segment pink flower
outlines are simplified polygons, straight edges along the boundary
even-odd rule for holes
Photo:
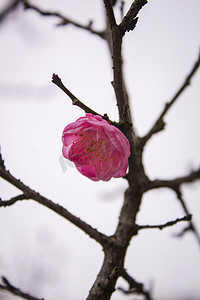
[[[130,155],[130,145],[128,140],[123,133],[100,116],[87,113],[85,117],[81,117],[74,122],[66,126],[64,129],[62,137],[63,147],[63,156],[73,162],[80,173],[94,181],[98,181],[100,180],[107,181],[114,177],[116,178],[125,176],[128,165],[128,158]]]

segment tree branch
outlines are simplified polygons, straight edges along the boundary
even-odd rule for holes
[[[8,4],[8,5],[5,9],[0,12],[0,23],[4,21],[7,16],[7,14],[8,16],[10,12],[14,11],[23,0],[13,0],[12,2]]]
[[[162,180],[158,179],[151,181],[148,182],[146,188],[147,190],[159,188],[169,188],[175,191],[178,191],[181,185],[187,183],[191,183],[195,181],[200,179],[200,169],[197,170],[192,172],[185,176],[180,177],[170,180]]]
[[[192,215],[190,214],[187,215],[181,218],[177,218],[176,220],[170,221],[164,224],[156,225],[138,225],[138,230],[145,229],[158,229],[162,230],[164,228],[172,226],[178,223],[178,222],[187,221],[191,221]]]
[[[18,296],[24,299],[31,300],[44,300],[43,298],[39,298],[33,297],[33,296],[29,294],[24,292],[10,283],[7,278],[6,278],[2,276],[3,277],[1,277],[4,284],[5,285],[0,284],[0,290],[6,291],[16,296]]]
[[[198,57],[191,70],[187,76],[185,80],[172,99],[167,103],[166,104],[163,110],[151,129],[150,130],[142,139],[141,137],[141,143],[143,147],[149,139],[150,139],[152,135],[164,129],[165,124],[163,120],[164,117],[168,111],[179,97],[190,84],[191,82],[192,77],[194,76],[200,65],[200,53],[199,51]]]
[[[104,31],[97,31],[92,28],[92,26],[93,22],[91,21],[89,22],[87,26],[86,26],[74,21],[73,20],[66,17],[57,12],[52,12],[43,10],[34,5],[30,4],[30,2],[25,0],[23,1],[24,5],[24,8],[27,9],[31,9],[43,16],[53,16],[58,18],[62,21],[58,24],[58,26],[62,26],[70,24],[74,26],[85,30],[102,38],[103,39],[105,39],[105,35]]]
[[[21,195],[16,196],[8,200],[1,201],[3,200],[1,198],[0,201],[0,207],[3,207],[10,206],[16,203],[17,201],[22,200],[29,199],[25,194],[21,194]]]
[[[71,98],[72,102],[72,104],[77,106],[84,110],[86,113],[90,113],[94,115],[101,115],[95,111],[91,109],[82,102],[66,88],[62,82],[58,75],[54,74],[52,76],[52,82],[56,85],[66,94]]]
[[[131,125],[130,124],[118,123],[110,120],[107,114],[102,115],[93,110],[87,106],[82,102],[74,95],[70,92],[62,82],[58,75],[54,74],[52,76],[52,82],[56,85],[66,94],[71,98],[72,102],[72,104],[77,106],[82,109],[87,113],[90,113],[94,115],[98,115],[102,117],[104,119],[108,121],[114,126],[115,126],[121,130],[128,127],[129,129]]]
[[[121,277],[125,279],[128,282],[129,286],[129,290],[125,290],[122,288],[118,287],[118,291],[119,290],[126,294],[137,294],[144,295],[146,300],[152,300],[152,295],[151,297],[150,292],[145,290],[143,284],[138,282],[125,271],[127,270],[123,270],[121,274]]]
[[[109,23],[110,28],[112,29],[112,27],[116,27],[117,26],[115,17],[112,4],[111,1],[112,0],[102,0],[104,1],[105,9],[106,7],[106,12]]]
[[[175,192],[177,196],[178,200],[179,200],[184,212],[186,215],[190,215],[190,213],[182,196],[181,190],[180,189],[182,184],[191,183],[195,181],[200,179],[200,169],[193,171],[189,174],[185,176],[179,177],[172,180],[159,180],[149,181],[147,184],[147,190],[159,188],[169,188]],[[188,226],[179,234],[176,236],[181,236],[186,232],[189,230],[193,231],[199,245],[200,245],[200,237],[196,228],[191,219],[189,222],[189,226]]]
[[[148,1],[146,0],[135,0],[131,5],[131,6],[127,13],[124,17],[120,25],[119,26],[122,37],[126,32],[134,29],[137,22],[138,18],[136,18],[137,15],[144,5],[148,3]]]
[[[1,146],[0,148],[0,168],[4,169],[5,171],[5,166],[4,161],[1,154]]]
[[[175,235],[180,237],[183,236],[186,232],[190,230],[191,231],[193,232],[200,247],[200,237],[196,228],[192,220],[190,220],[189,225],[182,230],[183,231],[178,234]],[[186,204],[182,196],[182,194],[180,190],[180,187],[179,189],[175,191],[178,199],[180,202],[184,212],[187,214],[189,214],[189,209],[188,209]]]
[[[112,82],[114,89],[116,97],[119,114],[119,121],[122,122],[124,121],[124,107],[127,103],[125,97],[126,97],[124,87],[123,77],[122,70],[122,57],[121,53],[122,37],[120,32],[119,27],[116,23],[116,22],[112,6],[110,0],[104,0],[108,22],[108,28],[110,32],[110,37],[108,41],[108,44],[110,48],[111,55],[113,62],[113,82]]]
[[[18,201],[30,199],[34,200],[39,203],[47,207],[69,221],[75,225],[99,243],[104,247],[109,241],[108,237],[102,233],[101,233],[91,226],[83,221],[79,218],[72,214],[66,209],[60,205],[55,203],[41,195],[24,184],[24,183],[17,179],[12,175],[11,175],[9,171],[0,167],[0,177],[1,177],[19,189],[23,192],[23,194],[15,197],[7,201],[2,201],[0,202],[0,206],[4,206],[11,205],[17,202]]]

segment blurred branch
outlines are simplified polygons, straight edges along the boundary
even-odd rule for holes
[[[104,2],[104,3],[106,10],[107,17],[109,21],[110,28],[115,27],[113,26],[117,26],[115,18],[112,4],[110,0],[103,0]]]
[[[15,10],[18,6],[23,0],[15,0],[11,2],[4,10],[0,12],[0,23],[4,21],[5,19],[9,14],[10,13]]]
[[[147,191],[151,189],[162,188],[169,188],[175,192],[180,203],[186,215],[189,217],[190,213],[182,196],[180,189],[182,184],[190,183],[195,182],[195,181],[200,179],[200,168],[197,170],[192,172],[185,176],[174,178],[176,179],[168,180],[159,180],[149,181],[146,186]],[[193,231],[194,234],[197,240],[199,245],[200,245],[200,237],[197,231],[195,226],[192,221],[193,220],[189,220],[189,226],[188,226],[180,233],[177,236],[181,237],[185,233],[190,230]]]
[[[187,183],[191,183],[195,181],[200,179],[200,168],[197,170],[192,172],[185,176],[174,178],[176,179],[168,180],[162,180],[158,179],[151,181],[150,180],[147,184],[147,190],[158,188],[169,188],[175,191],[178,191],[181,185]]]
[[[123,270],[121,274],[121,277],[125,279],[128,283],[129,285],[129,290],[126,290],[120,287],[118,287],[118,291],[119,290],[125,294],[137,294],[144,295],[146,300],[152,300],[152,295],[151,297],[150,292],[145,290],[143,284],[141,283],[139,283],[129,275],[126,271],[127,270]]]
[[[18,296],[24,299],[31,300],[45,300],[42,298],[38,298],[34,297],[29,294],[22,291],[18,288],[11,284],[8,280],[8,279],[2,276],[3,277],[1,277],[4,284],[5,285],[0,284],[0,290],[6,291],[16,296]]]
[[[191,214],[187,214],[187,215],[181,218],[177,218],[176,220],[170,221],[164,224],[156,225],[138,225],[138,230],[145,229],[154,229],[156,228],[162,230],[164,228],[172,226],[180,222],[185,221],[191,221],[192,216]]]
[[[73,20],[66,17],[57,12],[52,12],[43,10],[36,6],[31,4],[30,3],[29,1],[23,0],[25,10],[26,9],[31,9],[43,16],[53,16],[58,18],[62,21],[58,24],[58,26],[62,26],[67,25],[69,24],[74,26],[85,30],[102,38],[105,39],[105,35],[103,31],[97,31],[92,28],[93,22],[91,21],[90,20],[87,26],[86,24],[86,26],[74,21]]]
[[[12,175],[11,175],[9,171],[4,168],[3,169],[0,165],[0,176],[8,182],[10,183],[23,192],[23,194],[15,197],[7,201],[2,201],[0,202],[0,206],[12,205],[18,201],[31,199],[47,207],[72,223],[82,230],[92,238],[102,245],[103,246],[108,243],[109,239],[107,236],[101,233],[91,226],[83,221],[79,218],[72,214],[66,209],[60,205],[55,203],[41,195],[24,184],[24,183],[17,179]]]
[[[200,237],[196,228],[193,222],[191,221],[193,220],[190,220],[189,225],[183,229],[180,233],[179,233],[174,236],[181,237],[187,232],[190,231],[192,231],[196,238],[199,245],[200,247]],[[186,204],[182,196],[182,194],[180,190],[180,188],[175,191],[178,199],[179,200],[184,212],[187,214],[189,214],[189,209],[188,209]]]
[[[130,8],[127,13],[124,17],[120,25],[119,26],[120,31],[122,36],[127,32],[125,31],[129,31],[134,29],[137,22],[138,18],[136,18],[137,15],[144,5],[148,3],[148,1],[146,0],[136,0],[131,4]]]
[[[200,53],[199,51],[198,57],[191,70],[187,76],[185,80],[172,99],[167,103],[166,104],[163,110],[151,129],[150,130],[142,139],[141,137],[141,143],[143,147],[149,139],[150,139],[152,135],[164,129],[165,124],[163,119],[166,114],[168,111],[179,97],[185,90],[190,84],[193,77],[198,69],[200,65]]]
[[[121,0],[120,5],[120,14],[122,20],[124,16],[124,9],[125,1],[123,0]]]

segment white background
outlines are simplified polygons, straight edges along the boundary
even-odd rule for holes
[[[60,204],[99,230],[109,235],[114,233],[127,184],[124,179],[114,179],[109,182],[93,182],[83,176],[74,168],[68,166],[65,174],[59,162],[62,146],[61,139],[62,131],[66,125],[83,115],[83,111],[71,105],[70,99],[51,82],[52,73],[57,73],[69,89],[86,104],[101,114],[107,113],[111,119],[117,120],[117,109],[111,84],[112,78],[112,67],[107,47],[103,40],[87,32],[72,26],[56,27],[59,21],[56,17],[42,17],[32,10],[24,11],[20,5],[0,26],[0,145],[6,165],[12,174],[29,186],[55,202]],[[102,264],[103,252],[99,245],[74,226],[46,208],[30,200],[18,203],[10,207],[0,209],[0,275],[7,276],[12,283],[29,291],[34,295],[49,300],[77,300],[86,298]],[[200,23],[200,4],[198,0],[152,0],[139,12],[139,19],[136,29],[125,36],[123,47],[125,75],[128,87],[135,126],[139,135],[144,135],[158,116],[165,103],[170,100],[182,83],[196,60],[200,45],[199,33]],[[200,299],[200,263],[199,246],[194,236],[189,233],[177,240],[173,235],[180,232],[186,224],[181,223],[170,229],[141,231],[132,241],[127,254],[125,265],[129,273],[137,280],[152,290],[154,298],[159,300]],[[151,179],[160,178],[166,179],[187,174],[192,170],[199,168],[200,158],[199,128],[200,94],[200,72],[198,72],[187,89],[167,115],[165,130],[153,137],[147,145],[144,156],[145,169]],[[185,215],[175,195],[166,189],[146,193],[137,220],[137,224],[161,224]],[[95,29],[104,29],[104,12],[103,1],[87,0],[47,0],[32,0],[33,3],[44,9],[57,11],[85,25],[93,19]],[[196,226],[200,230],[199,182],[182,187],[183,194]],[[20,192],[2,179],[0,185],[2,199],[6,200]],[[137,299],[117,292],[112,296],[112,300]],[[15,296],[8,296],[1,294],[0,299],[15,299]],[[124,280],[118,280],[118,286],[128,287]],[[1,10],[9,1],[1,0],[0,6]],[[132,2],[126,1],[125,11]],[[116,10],[119,19],[119,6]]]

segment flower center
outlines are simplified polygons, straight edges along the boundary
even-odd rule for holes
[[[71,156],[72,156],[74,161],[75,161],[81,165],[86,165],[94,167],[99,167],[100,171],[102,171],[102,163],[106,162],[108,154],[106,150],[106,140],[103,138],[99,138],[96,142],[91,135],[79,134],[74,134],[78,137],[77,138],[73,143],[72,147],[71,148]]]

